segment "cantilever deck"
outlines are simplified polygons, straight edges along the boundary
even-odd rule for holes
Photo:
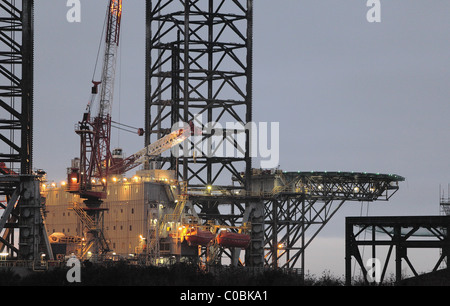
[[[387,174],[360,172],[345,172],[309,171],[283,172],[279,171],[274,173],[262,171],[252,176],[251,190],[247,191],[239,189],[232,190],[228,189],[223,189],[217,186],[213,186],[212,190],[208,191],[204,189],[198,190],[190,190],[189,195],[191,199],[199,200],[204,199],[219,201],[226,201],[230,199],[237,200],[246,200],[253,201],[274,199],[284,196],[299,196],[303,195],[308,198],[313,198],[326,199],[331,198],[335,200],[343,199],[348,200],[364,201],[387,200],[398,190],[398,183],[405,180],[404,177],[394,174]]]

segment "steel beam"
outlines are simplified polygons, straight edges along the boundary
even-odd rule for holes
[[[271,198],[264,198],[265,212],[264,222],[265,226],[264,258],[266,266],[291,269],[300,264],[303,272],[305,267],[305,253],[307,248],[340,208],[348,201],[365,201],[369,202],[383,200],[389,200],[399,187],[397,182],[404,181],[403,177],[394,175],[346,172],[280,172],[272,174],[261,174],[253,178],[253,190],[259,190],[260,186],[271,189]]]
[[[431,272],[435,272],[443,262],[447,262],[450,251],[450,240],[447,235],[450,229],[450,216],[385,216],[381,217],[346,217],[346,244],[345,267],[346,284],[351,286],[352,280],[352,258],[354,258],[362,272],[366,283],[374,282],[372,278],[368,278],[368,268],[362,257],[359,247],[364,246],[372,247],[372,257],[376,259],[376,247],[389,247],[377,284],[383,284],[384,279],[389,261],[394,250],[395,254],[395,279],[398,284],[402,279],[402,263],[405,262],[411,270],[415,276],[419,276],[414,265],[408,256],[408,250],[413,248],[438,249],[442,249],[441,254],[434,266]],[[371,231],[372,235],[363,235],[367,231]],[[429,233],[424,237],[424,233],[417,234],[421,232]],[[379,235],[374,235],[376,231]],[[381,232],[382,238],[379,237]]]

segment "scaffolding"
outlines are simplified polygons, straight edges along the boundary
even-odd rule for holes
[[[447,216],[450,215],[450,183],[448,186],[447,197],[445,197],[445,193],[444,190],[441,189],[441,185],[439,194],[440,198],[440,213]]]

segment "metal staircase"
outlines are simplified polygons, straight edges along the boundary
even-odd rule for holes
[[[181,218],[184,207],[188,198],[187,189],[187,182],[184,181],[180,181],[179,184],[180,188],[179,192],[177,196],[177,204],[172,214],[166,214],[163,216],[165,217],[160,220],[159,227],[159,235],[160,237],[163,233],[165,226],[168,222],[179,222]]]
[[[94,220],[87,214],[83,208],[79,206],[76,202],[74,202],[72,208],[80,219],[81,222],[86,226],[88,230],[95,230],[96,228],[96,226]]]
[[[95,222],[95,220],[90,216],[86,213],[87,212],[74,201],[72,209],[77,215],[84,226],[86,227],[87,231],[93,234],[95,238],[91,239],[82,247],[81,254],[81,258],[85,258],[87,254],[96,241],[98,242],[102,254],[106,253],[106,252],[110,251],[108,243],[102,229],[98,225],[99,222]]]
[[[177,204],[175,208],[173,213],[175,221],[179,221],[181,217],[184,208],[187,200],[188,200],[188,189],[187,182],[185,181],[180,181],[179,184],[180,188],[180,192],[178,195],[177,200]]]
[[[172,222],[180,222],[181,218],[184,208],[188,199],[188,189],[187,182],[183,181],[179,181],[179,192],[177,196],[176,205],[174,209],[172,214],[166,214],[161,218],[159,220],[156,225],[151,227],[153,228],[150,231],[149,252],[155,258],[159,258],[159,242],[164,232],[167,223]]]

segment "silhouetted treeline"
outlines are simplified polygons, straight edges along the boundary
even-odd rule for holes
[[[218,272],[212,273],[207,272],[194,265],[181,263],[166,267],[142,266],[131,265],[121,262],[106,266],[101,265],[85,264],[81,267],[81,283],[68,283],[67,278],[68,267],[62,267],[43,272],[34,272],[22,277],[12,269],[6,269],[0,270],[0,286],[345,286],[345,278],[335,276],[328,271],[323,272],[321,276],[306,274],[303,278],[301,275],[285,273],[280,270],[269,270],[259,273],[251,273],[244,269],[231,267],[222,269]],[[384,285],[393,285],[395,281],[391,277]],[[352,285],[364,285],[364,282],[357,282]]]

